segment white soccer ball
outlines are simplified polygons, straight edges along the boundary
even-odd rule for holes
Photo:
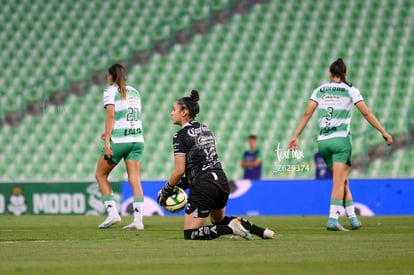
[[[176,213],[179,212],[185,208],[187,201],[187,195],[185,191],[182,188],[176,187],[174,191],[174,194],[167,198],[166,203],[166,204],[163,208],[167,211],[172,213]]]

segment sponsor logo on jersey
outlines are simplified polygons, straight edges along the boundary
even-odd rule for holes
[[[346,88],[340,87],[322,87],[320,88],[320,92],[323,92],[321,93],[328,91],[335,91],[346,92],[347,90]]]
[[[198,128],[191,128],[187,130],[188,135],[194,137],[204,132],[205,132],[209,131],[208,127],[204,126],[202,126]]]
[[[322,100],[327,101],[335,101],[335,102],[340,100],[341,97],[340,96],[332,95],[324,95],[322,98]]]

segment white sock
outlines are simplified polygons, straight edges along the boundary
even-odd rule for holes
[[[114,200],[110,200],[108,201],[104,201],[104,204],[108,213],[108,215],[118,215],[118,212],[115,201]]]
[[[340,212],[342,208],[342,206],[340,205],[331,204],[330,207],[329,217],[332,218],[337,219],[339,218]]]
[[[355,210],[355,208],[353,204],[349,206],[348,206],[345,208],[346,214],[348,217],[349,218],[351,218],[356,217]]]
[[[133,202],[134,219],[134,223],[142,223],[143,216],[142,213],[144,203],[142,202]]]

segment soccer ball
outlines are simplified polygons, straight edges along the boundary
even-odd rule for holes
[[[186,205],[187,201],[187,195],[185,191],[182,188],[176,187],[174,191],[174,194],[167,198],[165,207],[163,206],[165,210],[172,213],[176,213],[181,211],[182,210],[183,210]]]

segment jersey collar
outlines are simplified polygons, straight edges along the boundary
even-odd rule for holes
[[[193,119],[192,121],[190,121],[183,125],[182,128],[184,128],[188,126],[191,126],[194,121]]]

